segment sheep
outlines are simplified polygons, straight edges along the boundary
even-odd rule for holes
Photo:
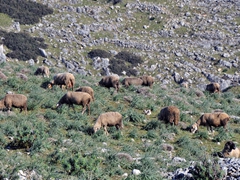
[[[91,96],[94,102],[95,98],[94,97],[94,91],[91,87],[87,86],[81,86],[83,87],[79,87],[74,91],[77,92],[85,92],[91,95]]]
[[[235,143],[232,141],[227,141],[225,144],[224,148],[221,153],[223,157],[231,157],[240,158],[240,149],[236,147]]]
[[[206,86],[206,91],[209,91],[211,93],[216,93],[216,92],[220,93],[220,84],[218,83],[211,83]]]
[[[167,123],[172,123],[170,124],[178,125],[178,124],[180,120],[180,110],[175,106],[168,106],[162,109],[161,110],[158,116],[159,121],[160,120],[164,120]]]
[[[148,86],[151,88],[152,88],[154,82],[154,78],[151,76],[142,76],[139,78],[143,80],[143,84],[141,85]]]
[[[12,107],[20,108],[20,112],[22,112],[22,110],[24,110],[26,114],[27,110],[27,97],[25,95],[21,94],[6,94],[4,98],[1,100],[0,101],[0,109],[5,109],[5,107],[8,111],[9,112]]]
[[[45,77],[49,77],[50,73],[49,68],[45,66],[42,66],[38,67],[34,74],[35,75],[42,75],[43,77],[47,76]]]
[[[108,112],[100,114],[95,123],[93,127],[94,133],[95,133],[102,127],[103,127],[106,135],[108,135],[109,134],[107,130],[107,126],[115,126],[118,130],[119,128],[121,129],[123,128],[123,124],[122,115],[118,112]]]
[[[122,84],[127,87],[129,87],[131,85],[142,85],[143,84],[143,80],[139,78],[133,77],[127,77],[123,79]]]
[[[217,127],[222,126],[226,129],[227,124],[230,119],[229,115],[223,112],[214,112],[212,113],[204,113],[197,121],[197,122],[192,125],[190,131],[193,133],[195,133],[198,129],[200,125],[207,126],[208,131],[210,129],[213,133],[212,126]]]
[[[114,75],[110,75],[112,76],[106,76],[101,79],[98,84],[101,86],[106,87],[110,89],[110,87],[116,88],[114,89],[118,92],[120,84],[119,81],[119,77]]]
[[[90,104],[92,101],[92,96],[85,92],[72,92],[70,91],[66,93],[59,101],[56,106],[58,108],[62,106],[63,104],[67,104],[72,107],[75,112],[75,110],[73,104],[79,105],[83,105],[81,106],[83,107],[82,114],[86,111],[86,106],[88,109],[88,115],[90,115]]]
[[[52,88],[53,85],[60,85],[63,90],[63,86],[66,86],[67,90],[68,88],[72,88],[72,92],[73,91],[75,83],[75,78],[73,74],[69,73],[59,73],[55,75],[52,81],[50,81],[49,85],[48,83],[48,88]]]

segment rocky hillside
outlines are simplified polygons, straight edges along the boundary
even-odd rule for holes
[[[43,52],[43,57],[39,57],[38,61],[46,63],[50,66],[65,67],[70,71],[74,71],[82,75],[103,75],[112,73],[109,64],[113,61],[106,58],[89,58],[88,54],[91,50],[98,49],[105,50],[114,55],[122,51],[127,51],[136,54],[142,58],[144,62],[134,67],[138,74],[150,74],[156,77],[157,81],[161,84],[165,84],[170,85],[174,82],[179,83],[186,81],[192,86],[197,87],[203,90],[207,83],[215,81],[220,83],[222,90],[226,89],[233,85],[238,84],[239,78],[238,72],[240,51],[239,50],[240,34],[239,30],[240,22],[240,1],[213,0],[195,1],[197,0],[171,1],[162,0],[157,2],[151,0],[145,1],[141,0],[137,1],[115,1],[95,0],[88,1],[84,0],[79,1],[75,0],[36,0],[36,2],[46,5],[54,10],[54,13],[43,17],[39,23],[25,26],[14,23],[14,28],[9,28],[15,31],[20,31],[29,32],[32,36],[44,38],[49,47]],[[118,75],[123,76],[124,72],[120,74]]]
[[[210,0],[200,1],[192,0],[172,1],[160,0],[156,1],[110,0],[38,0],[26,1],[26,9],[21,9],[24,5],[16,5],[15,0],[5,0],[0,2],[0,9],[15,13],[8,15],[0,12],[0,35],[2,42],[0,46],[0,62],[8,61],[0,64],[0,99],[4,98],[6,93],[25,94],[28,99],[28,110],[26,114],[20,113],[16,107],[10,112],[0,111],[0,179],[142,179],[239,179],[240,159],[212,157],[220,154],[226,141],[234,141],[239,148],[240,136],[240,104],[239,87],[229,88],[238,84],[240,25],[240,1]],[[81,107],[77,107],[75,112],[66,105],[56,110],[56,104],[67,91],[55,86],[51,89],[46,88],[54,74],[65,71],[73,72],[76,79],[75,88],[81,85],[90,86],[94,89],[96,100],[91,103],[91,114],[81,114]],[[151,88],[139,86],[121,87],[118,93],[96,85],[103,76],[114,72],[123,77],[129,73],[138,75],[147,74],[156,77],[156,84]],[[231,118],[226,131],[222,128],[214,128],[215,132],[209,133],[206,127],[201,127],[195,134],[189,133],[189,128],[205,112],[225,111]],[[97,117],[103,112],[118,111],[124,116],[124,129],[116,132],[115,127],[108,128],[109,136],[105,135],[103,130],[93,133],[93,126]],[[158,120],[158,114],[164,106],[176,105],[181,111],[179,126],[171,126]],[[219,82],[222,89],[228,92],[210,94],[204,91],[206,84],[213,81]],[[50,67],[51,77],[33,76],[40,63]],[[30,8],[35,5],[33,1],[49,7],[48,11]],[[182,83],[188,83],[191,88],[178,87]],[[150,115],[143,114],[144,110],[152,110]],[[1,7],[6,3],[10,11]],[[34,15],[45,15],[38,19]],[[18,39],[18,43],[9,42]],[[22,46],[25,39],[27,46]],[[120,61],[125,56],[126,61]],[[22,58],[15,58],[20,54]],[[10,6],[15,3],[15,8]]]

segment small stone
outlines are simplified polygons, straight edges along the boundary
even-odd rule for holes
[[[141,173],[141,171],[137,169],[133,169],[132,174],[135,175],[140,175]]]

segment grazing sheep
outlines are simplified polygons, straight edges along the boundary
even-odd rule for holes
[[[94,100],[94,91],[91,87],[87,86],[81,86],[83,87],[79,87],[74,91],[77,92],[85,92],[91,95],[91,96],[94,102],[95,98]]]
[[[27,110],[27,97],[25,95],[19,94],[6,94],[4,98],[0,101],[0,109],[4,109],[6,108],[10,113],[10,109],[13,107],[20,108],[20,112],[22,112],[22,110],[24,110],[26,114]]]
[[[56,108],[58,108],[64,104],[68,104],[70,108],[70,105],[74,110],[75,111],[73,104],[79,105],[83,105],[81,106],[83,107],[82,114],[86,111],[86,106],[88,109],[88,113],[90,116],[90,104],[92,101],[92,96],[85,92],[72,92],[70,91],[66,93],[59,101],[56,106],[58,107]]]
[[[160,112],[158,116],[158,119],[161,120],[165,121],[166,123],[170,123],[176,125],[178,125],[178,123],[180,120],[180,111],[177,107],[173,106],[170,106],[163,108]]]
[[[142,76],[139,78],[143,80],[143,84],[141,85],[148,86],[151,88],[152,88],[154,82],[154,78],[151,76]]]
[[[93,127],[94,133],[95,133],[102,127],[103,127],[106,135],[108,135],[109,134],[107,130],[107,126],[114,126],[118,129],[122,129],[123,127],[122,115],[120,113],[116,112],[105,112],[107,113],[102,113],[97,119],[94,126]]]
[[[227,124],[230,119],[229,115],[223,112],[215,112],[213,113],[206,113],[201,116],[197,121],[197,122],[192,125],[190,131],[193,133],[195,133],[198,129],[200,125],[207,126],[207,129],[213,131],[212,128],[212,126],[217,127],[222,126],[226,129]]]
[[[206,91],[209,91],[211,93],[216,93],[216,92],[220,93],[220,84],[218,83],[210,83],[212,84],[208,84],[206,87]]]
[[[63,86],[66,86],[67,90],[68,88],[72,88],[72,92],[73,91],[75,82],[75,78],[73,74],[69,73],[58,73],[58,74],[54,76],[53,80],[48,84],[48,88],[52,88],[53,85],[60,85],[63,90]]]
[[[223,157],[231,157],[240,158],[240,152],[239,147],[238,149],[233,141],[228,141],[227,143],[226,141],[224,148],[221,153],[222,153]]]
[[[45,77],[49,77],[50,73],[49,68],[45,66],[42,66],[38,67],[34,74],[35,75],[42,75],[43,77],[47,76]]]
[[[114,89],[118,92],[120,84],[119,81],[119,77],[117,76],[112,75],[110,76],[106,76],[101,79],[98,84],[101,86],[106,87],[110,89],[111,87],[116,88]]]
[[[139,78],[133,77],[127,77],[123,79],[122,84],[127,87],[129,87],[131,85],[142,85],[143,84],[143,80]]]

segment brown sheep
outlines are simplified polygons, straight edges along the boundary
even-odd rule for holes
[[[239,148],[237,148],[234,142],[230,141],[228,141],[227,143],[226,141],[224,148],[221,153],[223,157],[231,157],[240,158],[240,152]]]
[[[102,113],[97,119],[94,126],[93,127],[94,133],[95,133],[102,127],[103,127],[106,135],[108,135],[109,134],[107,130],[107,126],[114,126],[118,129],[122,129],[123,127],[122,115],[118,112],[105,112],[107,113]]]
[[[165,121],[166,123],[170,123],[175,125],[179,125],[178,124],[180,120],[180,111],[177,107],[173,106],[170,106],[163,108],[160,112],[158,116],[158,119],[161,120]]]
[[[207,126],[207,129],[213,131],[211,126],[216,127],[222,126],[226,129],[227,124],[230,119],[229,115],[223,112],[215,112],[213,113],[206,113],[201,116],[197,121],[197,122],[193,124],[190,131],[193,133],[195,133],[198,129],[200,125]]]
[[[117,76],[112,75],[110,76],[106,76],[101,79],[98,84],[101,86],[106,87],[110,89],[111,87],[116,88],[114,89],[118,92],[120,84],[119,81],[119,77]]]
[[[52,88],[53,85],[60,85],[63,90],[63,86],[66,86],[67,90],[68,88],[72,88],[72,92],[73,91],[75,83],[75,78],[73,74],[69,73],[58,73],[58,74],[54,76],[53,80],[48,84],[48,88]]]
[[[26,114],[27,110],[27,97],[25,95],[21,94],[6,94],[4,98],[0,101],[0,109],[4,109],[5,107],[10,113],[10,109],[13,107],[20,108],[20,112],[22,112],[22,110],[24,110]]]
[[[139,78],[143,80],[143,84],[141,85],[148,86],[151,88],[152,88],[154,82],[154,78],[151,76],[142,76]]]
[[[83,105],[81,106],[83,107],[82,114],[86,111],[86,106],[88,109],[88,113],[90,116],[90,104],[92,101],[92,96],[85,92],[72,92],[70,91],[66,93],[59,101],[56,106],[58,108],[62,106],[63,104],[67,104],[72,107],[75,112],[75,110],[73,104],[79,105]]]
[[[35,75],[42,75],[43,77],[47,76],[45,77],[49,77],[50,73],[49,68],[45,66],[42,66],[38,67],[34,74]]]
[[[74,91],[77,92],[85,92],[91,95],[91,96],[94,102],[95,98],[94,100],[94,91],[91,87],[87,86],[81,86],[83,87],[79,87]]]
[[[209,91],[211,93],[217,93],[215,92],[220,93],[220,84],[218,83],[211,83],[206,86],[206,91]]]
[[[142,85],[143,84],[143,80],[139,78],[133,77],[127,77],[123,79],[122,84],[127,87],[129,87],[131,85]]]

